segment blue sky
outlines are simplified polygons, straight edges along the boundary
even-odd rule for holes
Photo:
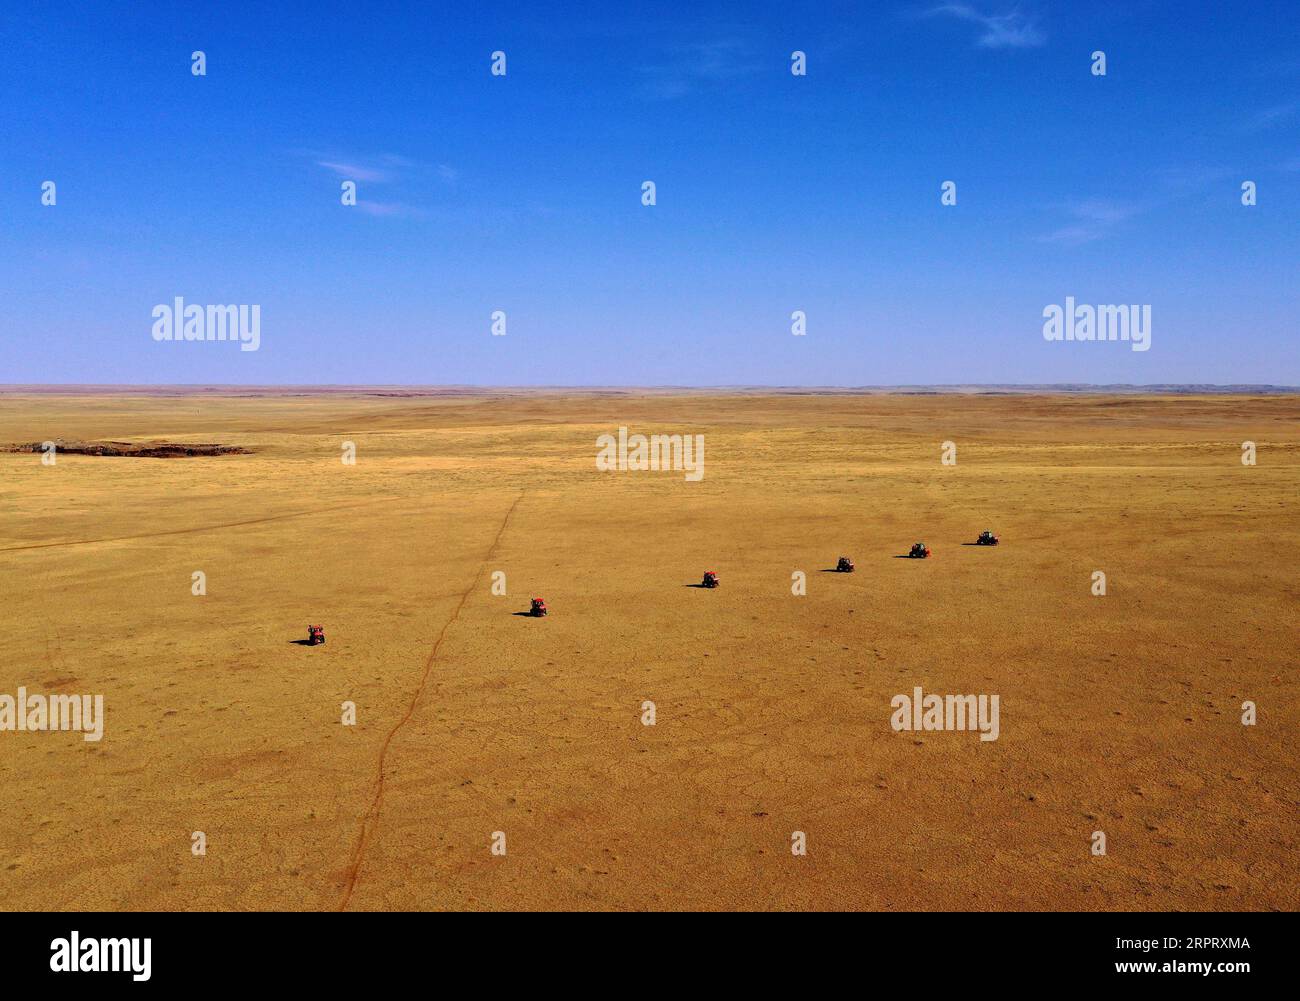
[[[0,382],[579,385],[869,385],[914,383],[1187,382],[1300,384],[1298,241],[1300,218],[1300,38],[1294,6],[1166,3],[687,3],[296,4],[6,4],[0,15]],[[261,305],[261,348],[153,341],[151,309],[179,295],[191,303]],[[1042,310],[1070,296],[1080,303],[1152,305],[1152,347],[1044,341]],[[342,180],[358,182],[358,206],[340,205]],[[807,312],[808,336],[791,336],[791,311]],[[790,53],[807,52],[807,77],[790,75]],[[506,311],[507,336],[491,337],[489,315]],[[940,205],[942,181],[957,182],[957,206]],[[506,52],[507,76],[489,74],[492,51]],[[1258,183],[1258,205],[1241,206],[1244,180]],[[642,181],[655,181],[658,205],[641,205]],[[206,53],[207,76],[192,76],[190,53]],[[1107,76],[1091,74],[1092,51],[1106,52]],[[57,205],[41,205],[43,181],[57,183]]]

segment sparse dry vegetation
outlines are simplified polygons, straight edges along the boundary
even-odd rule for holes
[[[106,734],[97,745],[65,733],[0,733],[0,896],[8,908],[829,908],[1296,909],[1297,810],[1295,629],[1300,538],[1300,404],[1296,397],[658,395],[256,396],[217,398],[6,396],[0,400],[0,440],[162,440],[240,443],[255,453],[155,463],[0,454],[0,591],[7,611],[0,688],[104,693]],[[707,474],[698,484],[671,473],[597,474],[594,438],[619,426],[706,434]],[[889,698],[912,689],[1001,694],[1001,738],[990,744],[963,733],[893,733]],[[935,550],[929,561],[894,560],[920,537]],[[546,620],[515,616],[539,593],[552,609]],[[299,646],[308,622],[326,625],[327,646]],[[723,576],[717,592],[688,588],[707,567]],[[1003,537],[996,550],[963,545],[987,527]],[[844,552],[857,563],[854,575],[821,574]],[[940,441],[957,442],[958,466],[939,466]],[[808,857],[790,856],[791,831],[808,832]],[[1240,725],[1242,700],[1259,704],[1259,725]],[[1259,466],[1240,465],[1245,439],[1259,443]],[[1108,573],[1108,596],[1090,595],[1092,570]],[[1107,832],[1108,856],[1089,855],[1092,831]],[[339,725],[342,701],[356,701],[358,726]],[[491,571],[506,571],[508,597],[490,594]],[[792,571],[808,573],[808,596],[791,596]],[[207,832],[208,856],[190,856],[194,830]],[[487,852],[496,830],[508,835],[508,857]],[[207,573],[207,596],[190,595],[193,571]],[[657,703],[657,726],[639,722],[644,699]],[[356,442],[357,465],[340,463],[342,442]]]

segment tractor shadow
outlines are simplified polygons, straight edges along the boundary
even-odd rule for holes
[[[819,571],[825,573],[848,574],[853,572],[851,571],[841,571],[837,569],[833,568],[827,568]]]
[[[303,639],[290,640],[289,643],[296,645],[305,646],[309,646],[313,645],[309,640]]]
[[[527,611],[518,611],[511,614],[517,617],[538,618],[543,616],[534,616],[531,612]]]
[[[687,588],[706,589],[717,589],[715,588],[711,588],[701,583],[694,583],[690,584],[682,585]]]

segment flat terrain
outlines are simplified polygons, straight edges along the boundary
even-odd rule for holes
[[[102,742],[65,732],[0,732],[0,906],[9,909],[497,909],[502,908],[1297,909],[1300,544],[1300,397],[558,394],[61,396],[0,394],[0,444],[49,440],[225,443],[253,454],[166,459],[0,453],[0,693],[102,693],[107,713]],[[673,472],[597,472],[596,436],[618,430],[706,435],[706,476],[698,483]],[[1000,739],[982,743],[974,732],[894,732],[890,699],[919,685],[928,693],[999,695]],[[928,562],[894,558],[919,538],[935,552]],[[308,622],[325,624],[326,646],[300,646]],[[548,619],[519,617],[533,594],[549,601]],[[1003,536],[1000,548],[964,546],[986,527]],[[841,553],[856,559],[855,575],[823,574]],[[706,568],[721,573],[718,591],[691,588]],[[1258,443],[1258,466],[1241,464],[1244,440]],[[957,466],[939,464],[944,440],[957,444]],[[791,832],[806,832],[807,856],[791,855]],[[807,596],[791,594],[793,572],[807,573]],[[1107,574],[1107,595],[1091,594],[1093,571]],[[193,572],[206,573],[207,595],[191,595]],[[1245,700],[1258,706],[1257,725],[1241,725]],[[343,702],[356,703],[357,725],[341,725]],[[505,832],[507,855],[490,854],[493,832]],[[1092,832],[1105,832],[1107,855],[1092,855]],[[194,831],[206,833],[206,856],[191,854]],[[641,724],[644,701],[655,702],[656,726]],[[507,596],[491,593],[496,570],[506,573]]]

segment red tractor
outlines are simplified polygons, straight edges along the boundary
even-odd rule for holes
[[[922,542],[915,542],[912,546],[908,554],[908,558],[928,558],[931,554],[931,550]]]
[[[836,568],[836,572],[852,573],[855,569],[853,561],[849,558],[845,556],[841,556],[838,560]]]
[[[322,645],[326,642],[322,625],[308,625],[308,634],[307,645],[315,646],[316,645]]]
[[[532,598],[529,613],[532,617],[545,617],[548,613],[548,609],[545,602],[542,598]]]
[[[701,586],[705,588],[717,588],[719,584],[718,574],[714,571],[710,570],[704,573]]]
[[[981,532],[976,542],[977,545],[986,546],[995,546],[999,544],[999,537],[995,535],[989,530]]]

